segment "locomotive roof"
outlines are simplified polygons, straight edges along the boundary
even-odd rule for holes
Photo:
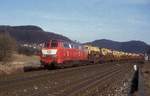
[[[60,42],[64,42],[72,44],[83,45],[77,42],[71,41],[62,40],[58,39],[50,39],[46,41],[52,41],[52,40]]]

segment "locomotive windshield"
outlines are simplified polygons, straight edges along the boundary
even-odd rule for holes
[[[44,47],[49,48],[50,46],[50,42],[45,42]]]
[[[51,43],[51,47],[54,48],[58,47],[58,41],[54,40],[52,40]]]
[[[50,48],[54,48],[58,47],[58,41],[54,40],[50,40],[52,41],[45,42],[44,47],[48,48],[52,47]]]

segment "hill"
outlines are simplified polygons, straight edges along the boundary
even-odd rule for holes
[[[47,32],[45,31],[41,28],[37,26],[27,25],[29,26],[0,26],[0,33],[4,33],[8,34],[14,38],[20,43],[40,43],[46,40],[53,39],[59,39],[67,41],[71,41],[70,39],[64,36],[57,34],[56,34],[52,32]]]
[[[89,44],[95,46],[107,48],[111,48],[111,49],[123,51],[128,52],[143,53],[147,52],[147,51],[150,47],[149,45],[144,42],[140,41],[134,41],[136,40],[125,42],[120,42],[104,39],[100,39],[102,40],[97,40],[90,42],[85,43],[85,44]]]
[[[31,43],[29,44],[36,43],[40,43],[50,39],[58,39],[68,41],[70,42],[71,40],[69,38],[62,35],[61,35],[51,32],[44,31],[43,29],[37,26],[29,25],[27,26],[0,26],[0,33],[3,33],[8,34],[14,38],[20,43]],[[130,52],[141,53],[145,53],[150,47],[149,45],[141,41],[136,41],[120,42],[104,39],[100,39],[102,40],[96,40],[92,42],[88,42],[84,44],[89,44],[100,47],[109,48],[122,51]]]

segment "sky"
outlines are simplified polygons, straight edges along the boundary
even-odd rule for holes
[[[140,40],[150,44],[150,0],[0,0],[0,25],[9,25],[13,26],[26,25],[35,25],[39,26],[45,30],[50,32],[54,32],[68,37],[73,40],[76,40],[82,42],[86,42],[93,41],[97,39],[108,39],[118,41]]]

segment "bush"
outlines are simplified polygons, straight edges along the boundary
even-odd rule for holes
[[[19,54],[23,54],[28,56],[35,55],[38,53],[38,50],[33,48],[26,47],[18,46],[18,52]]]
[[[10,60],[10,59],[12,55],[16,49],[16,43],[15,39],[12,38],[8,35],[4,34],[0,34],[0,61],[5,61]]]

